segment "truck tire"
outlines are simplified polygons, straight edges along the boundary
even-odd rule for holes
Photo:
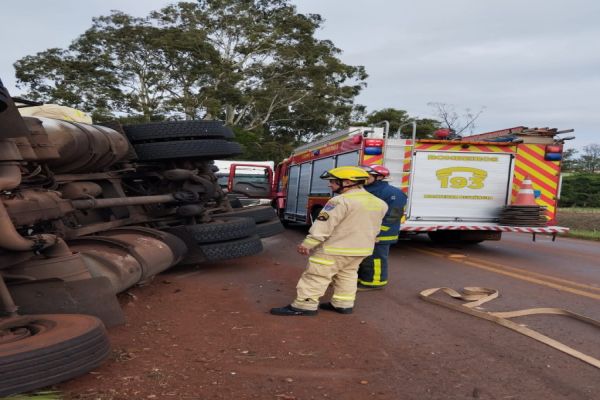
[[[164,230],[177,236],[185,235],[189,235],[188,244],[190,240],[198,244],[220,242],[247,237],[256,234],[256,224],[252,218],[235,217],[218,219],[212,222],[192,225],[187,225],[165,229]]]
[[[224,242],[210,244],[198,245],[199,249],[205,257],[206,261],[212,262],[247,256],[260,253],[263,249],[261,239],[256,235],[245,238]]]
[[[197,243],[210,243],[219,242],[251,236],[256,234],[256,223],[252,218],[242,217],[231,217],[229,218],[225,218],[215,219],[215,221],[207,224],[203,224],[187,226],[187,228],[192,234]]]
[[[225,138],[229,139],[234,137],[232,130],[219,121],[203,120],[192,120],[188,121],[169,121],[130,125],[124,125],[123,128],[129,140],[135,144],[146,141],[167,140],[186,138]]]
[[[99,319],[86,315],[35,315],[16,318],[12,321],[0,322],[2,333],[7,333],[0,348],[0,397],[33,390],[64,381],[84,374],[99,366],[109,354],[110,346],[103,324]],[[15,340],[11,341],[5,339],[11,334]]]
[[[219,214],[214,215],[215,218],[230,217],[244,217],[253,218],[257,224],[268,221],[278,217],[277,216],[275,210],[271,206],[267,205],[265,206],[253,206],[230,212]]]
[[[135,151],[139,159],[149,161],[170,159],[193,158],[200,158],[209,159],[214,158],[227,157],[241,154],[243,151],[242,147],[238,143],[225,141],[220,139],[205,139],[203,140],[186,140],[144,143],[134,145]]]
[[[273,236],[282,232],[286,229],[285,228],[277,217],[276,219],[258,224],[256,226],[257,233],[260,238],[264,238],[268,237]]]

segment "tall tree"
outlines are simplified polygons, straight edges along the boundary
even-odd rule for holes
[[[147,18],[135,18],[120,12],[94,19],[93,25],[66,50],[55,49],[19,60],[15,65],[19,84],[28,89],[35,97],[89,110],[99,108],[114,112],[140,115],[146,120],[169,117],[202,118],[218,118],[249,131],[262,131],[274,138],[291,138],[298,140],[349,121],[354,99],[363,87],[366,74],[363,67],[346,65],[339,60],[340,51],[331,41],[315,39],[314,35],[324,22],[318,14],[299,14],[289,0],[199,0],[194,3],[181,2],[153,12]]]
[[[438,129],[440,125],[439,121],[431,119],[421,119],[410,116],[407,111],[393,108],[385,108],[383,109],[374,111],[370,113],[365,117],[363,122],[357,123],[360,125],[368,125],[380,123],[383,121],[388,121],[390,125],[389,130],[390,135],[397,135],[399,130],[402,137],[409,138],[412,136],[412,121],[416,122],[416,136],[419,138],[423,138],[430,137],[434,131]]]
[[[582,171],[590,173],[594,173],[600,171],[600,144],[591,144],[584,147],[583,148],[581,157],[579,158],[578,165]]]
[[[578,152],[576,149],[567,149],[563,151],[562,155],[561,166],[562,171],[573,171],[576,169],[578,161],[576,156]]]
[[[456,111],[456,107],[454,105],[441,102],[431,102],[427,104],[434,110],[434,112],[441,122],[442,126],[451,130],[454,135],[462,135],[465,133],[472,133],[475,127],[476,127],[475,122],[483,112],[485,110],[485,106],[480,107],[479,111],[473,111],[469,108],[467,108],[460,114]]]

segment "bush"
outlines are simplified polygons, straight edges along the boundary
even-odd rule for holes
[[[561,193],[561,198],[559,202],[559,207],[600,207],[600,174],[583,173],[579,173],[563,177],[563,181]]]

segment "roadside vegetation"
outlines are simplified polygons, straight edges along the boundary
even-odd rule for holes
[[[583,148],[582,152],[578,157],[578,151],[571,149],[564,151],[562,167],[563,171],[563,181],[557,219],[558,225],[569,227],[570,231],[566,236],[592,240],[600,240],[600,144],[591,144]]]
[[[586,208],[574,207],[572,208],[559,208],[557,216],[557,223],[561,226],[565,226],[570,228],[570,232],[564,236],[592,240],[600,240],[600,208]]]

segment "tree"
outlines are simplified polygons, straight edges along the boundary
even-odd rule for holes
[[[135,18],[120,12],[94,19],[92,27],[82,35],[66,50],[54,49],[18,60],[15,64],[19,86],[27,89],[34,98],[106,113],[142,116],[146,120],[166,118],[220,118],[229,125],[266,134],[276,141],[282,138],[298,140],[343,124],[350,120],[354,99],[365,85],[366,74],[363,67],[346,65],[339,60],[340,51],[331,41],[315,39],[314,34],[324,21],[316,14],[299,14],[289,0],[200,0],[194,3],[181,2],[151,13],[146,18]]]
[[[576,154],[579,152],[575,149],[567,149],[562,152],[561,169],[564,171],[574,171],[577,167],[578,160],[577,159]]]
[[[587,173],[576,173],[564,177],[559,206],[564,207],[600,207],[600,175]]]
[[[365,126],[381,123],[383,121],[388,121],[390,125],[389,130],[390,135],[396,135],[400,129],[401,136],[409,138],[412,137],[412,126],[410,123],[414,121],[416,122],[416,137],[421,138],[430,137],[440,126],[440,122],[432,119],[420,119],[410,116],[406,111],[392,108],[385,108],[385,109],[373,111],[360,120],[352,123],[352,125]]]
[[[578,161],[578,165],[580,169],[584,172],[593,173],[600,171],[600,144],[591,144],[584,147],[583,148],[582,154]]]
[[[482,106],[477,112],[473,112],[469,107],[465,109],[462,115],[457,112],[454,105],[440,102],[431,102],[427,105],[433,108],[436,115],[440,120],[442,125],[446,128],[450,129],[455,135],[461,135],[465,132],[472,133],[475,127],[475,122],[483,112],[486,106]]]

